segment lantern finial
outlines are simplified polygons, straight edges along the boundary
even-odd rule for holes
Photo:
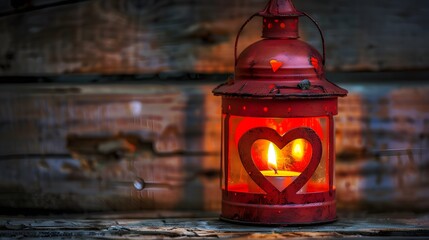
[[[298,18],[304,14],[296,10],[291,0],[270,0],[269,2],[263,11],[259,12],[259,15],[263,17],[264,26],[263,31],[263,38],[298,38]]]
[[[303,14],[295,9],[295,8],[291,0],[270,0],[270,2],[269,2],[264,10],[260,12],[260,15],[264,17],[276,17],[295,16],[302,16]]]

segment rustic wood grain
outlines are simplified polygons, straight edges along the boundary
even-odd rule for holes
[[[233,43],[238,29],[247,17],[264,7],[266,0],[207,1],[198,1],[184,0],[179,1],[92,0],[0,18],[0,75],[14,75],[80,73],[124,74],[176,72],[223,73],[233,71]],[[319,21],[325,32],[327,48],[327,69],[331,71],[375,71],[429,69],[427,41],[429,41],[429,33],[426,28],[429,17],[429,5],[426,1],[412,0],[408,1],[394,0],[370,1],[372,0],[328,1],[305,0],[295,2],[298,8],[311,14]],[[240,42],[240,50],[260,38],[260,20],[254,20],[244,32]],[[301,37],[320,49],[320,40],[317,30],[307,21],[303,20]]]
[[[0,209],[12,212],[22,212],[24,208],[33,211],[67,211],[65,212],[136,210],[142,209],[191,210],[218,210],[220,205],[220,194],[216,194],[219,190],[219,170],[211,168],[209,162],[218,162],[217,156],[200,157],[196,156],[155,156],[149,152],[140,151],[135,156],[123,156],[118,159],[110,159],[106,156],[102,161],[99,157],[90,155],[70,157],[42,157],[1,159],[0,164],[2,171],[0,189]],[[133,182],[138,178],[143,179],[146,187],[140,191],[134,189]]]
[[[99,239],[146,239],[159,238],[168,239],[172,238],[201,239],[237,239],[260,238],[317,238],[332,239],[340,238],[353,239],[363,237],[367,239],[386,237],[384,238],[406,239],[422,237],[428,237],[429,231],[428,216],[424,214],[399,216],[391,214],[382,216],[372,215],[362,217],[345,217],[334,223],[325,225],[296,227],[272,227],[235,225],[220,221],[213,217],[181,218],[135,219],[126,219],[127,215],[117,215],[113,218],[108,219],[102,216],[80,216],[75,216],[71,218],[58,217],[42,218],[29,218],[3,217],[0,221],[0,235],[4,237],[57,239],[65,237],[69,238],[82,239],[94,238]]]
[[[156,152],[161,153],[183,152],[190,153],[214,153],[219,152],[220,133],[218,124],[220,109],[220,98],[212,97],[211,90],[214,86],[196,86],[175,84],[171,86],[149,85],[96,86],[76,87],[48,85],[26,86],[3,86],[0,106],[0,117],[4,120],[0,131],[3,137],[1,141],[1,155],[28,154],[68,154],[67,139],[83,137],[92,138],[115,135],[136,138],[143,142],[153,142],[153,147]],[[6,136],[15,136],[17,140],[21,139],[18,146],[15,142],[10,142]]]
[[[12,209],[34,209],[80,211],[97,211],[147,209],[218,209],[220,205],[220,197],[218,193],[220,129],[219,123],[220,99],[213,96],[210,92],[213,86],[174,85],[169,87],[157,85],[103,86],[60,87],[55,85],[45,86],[12,86],[4,88],[2,97],[5,101],[0,106],[1,125],[0,156],[1,181],[0,207]],[[139,192],[133,188],[133,183],[138,177],[146,181],[146,188]]]

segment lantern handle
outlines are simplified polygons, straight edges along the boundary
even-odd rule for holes
[[[247,24],[255,17],[261,15],[258,13],[256,13],[254,14],[248,18],[240,28],[237,34],[235,42],[234,51],[234,66],[238,65],[237,64],[237,49],[238,43],[241,33],[244,29]]]
[[[302,14],[312,21],[316,26],[320,34],[321,39],[322,43],[322,64],[325,65],[326,55],[325,40],[323,32],[320,26],[316,20],[306,13],[304,12],[299,12]],[[246,20],[240,28],[237,34],[234,47],[234,66],[238,65],[237,64],[237,52],[238,42],[241,34],[245,27],[254,17],[259,16],[260,16],[260,13],[255,13]]]
[[[306,13],[304,12],[299,12],[302,14],[312,21],[316,26],[320,34],[322,43],[322,62],[324,66],[325,64],[326,55],[325,46],[325,40],[323,32],[320,26],[316,20]]]

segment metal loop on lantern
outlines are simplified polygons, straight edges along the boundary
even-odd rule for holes
[[[248,18],[240,28],[237,34],[235,42],[234,51],[234,66],[238,65],[237,64],[237,49],[239,38],[246,25],[251,21],[254,17],[259,16],[259,13],[255,13],[255,14]]]
[[[304,12],[299,12],[301,13],[313,22],[316,26],[320,34],[322,42],[322,61],[323,65],[325,65],[326,59],[325,42],[325,40],[323,32],[320,26],[316,20],[306,13]]]

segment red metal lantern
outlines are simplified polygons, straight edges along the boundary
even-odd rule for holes
[[[335,154],[334,147],[334,127],[333,116],[337,114],[337,98],[347,95],[347,91],[330,82],[325,78],[324,65],[325,54],[323,35],[317,23],[305,13],[297,11],[289,0],[271,0],[265,9],[249,18],[239,31],[236,41],[236,47],[241,32],[247,23],[255,16],[263,16],[263,39],[246,48],[236,60],[235,67],[235,76],[213,90],[213,94],[222,96],[222,196],[222,219],[240,223],[287,225],[294,224],[307,224],[327,222],[336,220],[335,188],[333,183]],[[310,45],[298,39],[298,19],[302,16],[307,16],[315,23],[321,33],[323,46],[323,57]]]

